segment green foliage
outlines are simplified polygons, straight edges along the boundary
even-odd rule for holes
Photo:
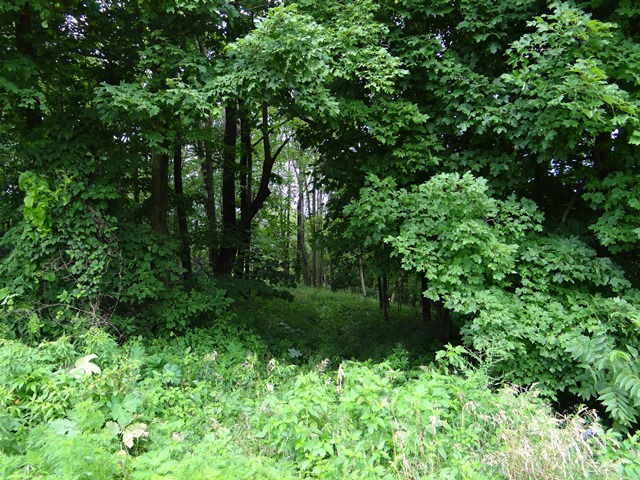
[[[245,300],[238,300],[235,304],[239,321],[260,333],[272,354],[288,358],[291,347],[302,354],[297,362],[320,362],[328,358],[333,363],[342,359],[358,360],[363,361],[370,359],[381,361],[390,355],[399,344],[404,345],[411,353],[410,366],[414,366],[421,359],[431,355],[435,347],[431,338],[421,330],[414,310],[407,308],[393,309],[389,323],[385,321],[376,301],[345,293],[312,288],[299,287],[290,293],[291,298],[282,299],[265,297],[261,294]]]
[[[578,418],[570,420],[572,427],[564,433],[559,432],[554,421],[540,412],[541,405],[533,392],[502,391],[493,394],[486,387],[487,378],[480,373],[466,375],[444,375],[428,367],[414,379],[408,380],[401,372],[391,369],[387,363],[372,365],[345,363],[331,376],[315,373],[298,376],[293,389],[275,388],[273,393],[265,398],[258,411],[259,436],[271,449],[271,455],[284,455],[295,460],[301,474],[315,478],[335,477],[348,478],[450,478],[539,478],[542,471],[545,478],[557,478],[569,471],[584,478],[600,469],[591,458],[591,447],[579,437],[587,429]],[[519,459],[518,442],[527,441],[532,451]],[[575,458],[561,458],[568,448],[575,448]],[[555,435],[553,449],[548,449],[549,434]],[[518,411],[518,418],[509,415],[514,409]]]
[[[637,434],[620,439],[613,436],[611,438],[612,443],[615,444],[615,448],[609,449],[603,453],[603,457],[610,461],[618,463],[619,467],[618,472],[624,478],[636,478],[640,473],[640,467],[637,461],[637,457],[640,446],[640,439]]]
[[[121,222],[109,213],[109,205],[119,197],[113,186],[102,183],[90,184],[94,172],[90,166],[83,171],[70,176],[60,171],[50,180],[29,171],[21,176],[21,185],[26,189],[24,221],[19,223],[2,238],[3,245],[12,245],[12,250],[0,263],[0,277],[6,286],[2,291],[2,304],[0,318],[15,334],[34,337],[54,336],[64,331],[83,327],[86,321],[91,325],[108,326],[118,305],[137,304],[149,298],[158,298],[164,290],[164,284],[157,272],[161,268],[168,276],[177,276],[177,270],[172,261],[172,245],[155,237],[147,227]]]
[[[495,367],[513,381],[525,385],[540,384],[540,390],[554,399],[558,392],[569,390],[587,401],[596,397],[617,425],[628,428],[638,417],[637,331],[636,292],[627,290],[630,286],[621,269],[609,259],[598,257],[595,251],[577,238],[554,235],[538,236],[531,232],[540,231],[541,216],[529,201],[499,201],[489,196],[486,182],[470,175],[442,174],[413,189],[397,188],[393,179],[380,180],[373,176],[358,200],[345,209],[352,221],[347,231],[352,237],[364,236],[365,244],[388,243],[405,270],[425,272],[429,288],[422,294],[434,300],[444,299],[446,308],[461,315],[463,340],[483,353],[501,349],[502,357]]]
[[[398,74],[399,62],[383,48],[372,43],[385,30],[373,19],[372,11],[376,8],[373,1],[355,3],[332,13],[330,23],[319,22],[296,4],[272,8],[253,32],[229,46],[228,51],[229,60],[220,63],[221,76],[216,80],[219,90],[224,97],[236,98],[240,92],[247,98],[256,98],[270,102],[279,98],[285,109],[301,114],[331,118],[339,113],[339,104],[328,87],[335,81],[356,81],[372,94],[389,90],[394,77]],[[321,11],[314,4],[314,14]],[[287,102],[280,99],[283,94]]]
[[[48,2],[36,0],[1,4],[0,129],[0,331],[5,337],[0,354],[0,471],[5,478],[218,477],[231,470],[246,478],[286,476],[346,477],[547,477],[607,475],[609,459],[626,467],[637,439],[620,440],[618,456],[600,452],[609,437],[595,427],[592,441],[576,417],[559,430],[533,393],[496,391],[486,372],[537,388],[548,399],[567,392],[602,406],[618,431],[635,427],[640,411],[638,260],[632,253],[638,244],[638,147],[640,143],[638,9],[628,0],[616,2],[395,0],[346,2],[305,0],[285,4],[183,0],[155,2]],[[260,286],[243,285],[242,323],[257,326],[268,340],[231,325],[230,300],[217,283],[198,277],[183,279],[171,234],[157,235],[140,219],[158,209],[156,231],[173,230],[171,207],[182,206],[185,195],[169,196],[169,154],[177,147],[192,157],[188,177],[194,180],[200,167],[225,170],[225,178],[255,173],[245,147],[240,170],[232,144],[216,153],[221,105],[241,105],[249,111],[266,104],[263,134],[284,119],[304,146],[314,147],[313,184],[331,192],[332,232],[348,237],[334,245],[351,264],[366,260],[368,272],[426,279],[422,293],[451,314],[466,344],[491,360],[475,371],[458,346],[435,356],[448,369],[416,368],[431,347],[404,309],[385,325],[369,300],[343,302],[316,297],[310,306],[291,305]],[[287,280],[270,260],[292,233],[285,221],[277,234],[259,229],[253,257],[270,281]],[[214,210],[206,209],[206,223],[192,211],[186,226],[204,233],[199,247],[219,248]],[[210,170],[196,195],[218,205]],[[223,219],[234,210],[233,188],[224,188]],[[124,346],[91,327],[115,327]],[[239,137],[246,148],[246,121],[255,129],[257,120],[244,116]],[[519,454],[523,444],[536,461]]]
[[[535,128],[526,127],[527,121],[519,123],[512,135],[522,138],[522,145],[541,150],[554,148],[565,151],[576,147],[588,131],[588,137],[600,132],[610,133],[616,128],[634,131],[638,125],[638,106],[632,97],[609,78],[609,63],[615,55],[612,47],[615,25],[593,19],[586,13],[564,2],[557,2],[552,5],[552,13],[535,18],[528,24],[536,30],[524,35],[512,45],[509,51],[509,63],[513,68],[512,72],[502,75],[501,80],[522,92],[517,101],[508,103],[504,118],[508,122],[518,118],[531,119],[535,116]],[[546,103],[547,108],[539,109],[540,102]]]
[[[19,176],[19,186],[25,193],[23,214],[25,219],[35,230],[35,232],[45,236],[51,229],[50,221],[49,204],[52,203],[60,202],[60,206],[64,207],[68,201],[65,194],[71,179],[65,178],[56,192],[52,192],[49,186],[47,179],[40,176],[33,172],[25,172]]]
[[[436,301],[441,295],[454,293],[462,297],[472,291],[504,280],[506,276],[514,271],[517,242],[529,231],[539,230],[540,216],[531,202],[514,200],[499,201],[488,196],[486,182],[467,173],[462,176],[455,174],[444,174],[433,177],[430,181],[409,190],[397,187],[392,179],[380,180],[370,176],[371,186],[361,190],[362,201],[346,208],[345,213],[352,218],[348,232],[352,237],[365,234],[365,244],[384,242],[392,247],[392,255],[400,257],[402,268],[409,271],[424,272],[430,287],[424,294]]]
[[[603,181],[594,180],[588,184],[588,192],[584,195],[594,208],[602,210],[602,213],[594,224],[590,226],[601,244],[607,247],[613,252],[627,252],[636,247],[640,237],[640,226],[637,222],[638,216],[636,212],[640,209],[640,190],[637,177],[626,172],[618,172],[606,177]]]
[[[235,478],[472,478],[588,478],[611,475],[619,468],[632,472],[633,440],[622,441],[605,433],[590,414],[557,420],[533,391],[493,388],[484,363],[477,369],[465,348],[452,346],[437,355],[439,366],[425,366],[414,372],[408,372],[411,354],[398,346],[384,361],[293,364],[286,358],[272,358],[264,341],[249,331],[220,321],[215,328],[185,331],[185,335],[151,339],[135,338],[119,347],[99,329],[88,331],[71,343],[67,337],[35,347],[4,339],[0,353],[0,431],[0,475],[4,478],[57,478],[144,479],[161,478],[194,479],[227,478],[231,470]],[[99,366],[77,376],[70,374],[77,364]],[[318,321],[330,324],[330,316]]]
[[[624,429],[636,424],[640,411],[640,367],[638,327],[640,326],[640,313],[637,309],[635,299],[615,298],[613,299],[600,299],[600,304],[607,315],[603,318],[593,318],[597,313],[593,311],[580,322],[579,326],[566,333],[562,338],[566,350],[577,363],[582,373],[572,390],[586,401],[596,397],[614,420],[615,424]]]
[[[140,312],[137,317],[137,321],[128,327],[133,331],[142,327],[177,332],[182,332],[195,325],[210,325],[216,321],[224,321],[232,317],[229,308],[233,301],[227,294],[226,290],[219,288],[216,282],[206,277],[196,277],[184,286],[177,285],[171,288],[164,289],[161,294],[155,295],[151,301],[142,303]]]

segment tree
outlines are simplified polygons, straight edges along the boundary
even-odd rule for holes
[[[16,1],[0,6],[3,60],[0,81],[3,97],[3,182],[10,186],[2,190],[3,218],[8,218],[1,265],[3,318],[15,332],[35,335],[50,334],[86,321],[105,325],[121,314],[128,315],[144,302],[157,299],[180,277],[175,261],[177,251],[168,237],[170,206],[180,206],[180,238],[186,239],[186,209],[182,211],[180,188],[182,146],[193,140],[197,127],[216,107],[212,100],[210,61],[197,46],[206,44],[209,49],[220,44],[221,17],[231,10],[226,6],[164,2],[152,5],[145,2],[58,2]],[[169,195],[169,164],[175,155],[174,173],[176,196]],[[186,248],[183,242],[185,269],[189,269]],[[3,206],[24,205],[11,212]]]
[[[638,32],[627,19],[638,19],[638,9],[625,2],[615,6],[583,1],[580,6],[563,2],[421,2],[408,0],[382,3],[371,11],[382,26],[377,44],[386,45],[401,65],[390,88],[372,102],[360,84],[334,86],[341,116],[327,121],[321,118],[299,134],[305,143],[318,146],[321,172],[332,197],[329,206],[336,227],[333,231],[364,247],[385,271],[391,271],[390,254],[400,259],[403,270],[423,276],[423,292],[448,319],[446,311],[456,316],[466,342],[487,353],[496,347],[507,353],[504,364],[519,365],[512,378],[525,383],[542,382],[550,396],[566,388],[585,398],[595,394],[622,424],[635,416],[636,382],[615,381],[616,366],[605,366],[606,352],[623,352],[637,366],[635,328],[611,321],[608,312],[594,306],[603,299],[605,304],[619,297],[629,306],[636,295],[624,273],[637,285],[637,258],[619,253],[630,251],[637,240],[635,186],[638,137],[638,78],[628,74],[638,70]],[[572,363],[590,350],[587,344],[566,343],[568,338],[593,339],[592,324],[574,310],[574,305],[588,305],[610,344],[599,353],[602,376],[613,375],[587,395],[581,385],[583,368]],[[434,336],[447,339],[445,322],[432,328]],[[527,310],[549,305],[544,315],[532,316]],[[424,318],[431,319],[432,308],[424,304]],[[635,378],[631,366],[621,378]],[[547,329],[555,340],[537,333]]]

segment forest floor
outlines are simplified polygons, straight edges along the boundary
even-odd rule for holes
[[[290,298],[263,298],[259,296],[237,301],[234,306],[239,322],[259,334],[274,354],[286,359],[289,348],[293,348],[300,353],[300,361],[311,362],[328,358],[334,360],[382,361],[399,348],[404,349],[413,363],[428,363],[434,359],[436,351],[443,345],[429,338],[423,327],[418,308],[393,305],[390,310],[389,321],[385,321],[377,300],[343,292],[333,292],[323,289],[301,287],[289,290]]]

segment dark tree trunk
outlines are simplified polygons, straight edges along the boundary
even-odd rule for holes
[[[249,214],[252,195],[252,174],[253,164],[252,152],[253,148],[251,136],[251,127],[250,112],[241,103],[240,114],[240,189],[241,218],[246,218]],[[241,277],[249,274],[250,270],[251,225],[247,229],[239,232],[240,239],[239,248],[239,255],[241,259],[240,272]]]
[[[141,205],[140,204],[140,183],[138,169],[136,168],[133,173],[132,176],[132,186],[134,201],[137,206]]]
[[[231,275],[237,251],[236,197],[235,184],[237,167],[236,162],[236,147],[237,139],[236,110],[235,106],[226,106],[225,111],[225,122],[222,185],[222,239],[220,252],[217,261],[215,270],[218,275]]]
[[[255,197],[249,202],[245,210],[242,211],[242,215],[237,226],[238,235],[249,245],[251,236],[251,222],[262,207],[269,196],[271,195],[270,184],[274,163],[290,140],[288,137],[273,153],[271,147],[269,131],[269,120],[268,105],[263,102],[262,109],[262,122],[263,146],[264,156],[260,181]],[[248,182],[247,186],[251,188]]]
[[[180,240],[180,254],[183,271],[183,278],[186,279],[192,275],[192,268],[187,216],[184,194],[182,176],[182,145],[176,145],[174,152],[174,188],[176,200],[176,209],[178,224],[178,232]]]
[[[382,278],[382,304],[383,310],[384,320],[388,322],[389,320],[389,307],[388,284],[388,278],[386,274]]]
[[[406,279],[404,274],[400,275],[396,283],[393,291],[391,295],[390,304],[393,304],[397,296],[398,300],[398,304],[400,305],[401,301],[401,292],[403,288],[405,280]]]
[[[315,185],[311,192],[311,210],[310,214],[311,228],[311,274],[312,286],[319,287],[317,280],[318,274],[318,253],[316,244],[317,238],[317,224],[316,217],[317,213],[316,192]]]
[[[252,196],[252,172],[253,148],[251,136],[251,126],[250,113],[245,106],[241,106],[240,113],[240,191],[241,211],[244,216],[248,211]]]
[[[448,341],[451,337],[451,333],[452,325],[450,316],[449,311],[445,308],[442,300],[439,300],[436,305],[437,313],[437,322],[438,322],[436,334],[438,339],[444,342]]]
[[[287,185],[287,198],[283,232],[282,233],[285,239],[284,248],[284,259],[283,266],[286,276],[288,283],[291,267],[290,255],[291,241],[290,232],[291,212],[292,194],[292,190],[291,185]]]
[[[433,322],[431,310],[431,300],[424,296],[424,292],[428,289],[428,282],[425,274],[421,272],[420,276],[421,282],[421,288],[420,295],[422,311],[422,318],[424,326],[427,331],[431,331]]]
[[[232,272],[239,245],[250,243],[250,235],[251,223],[271,193],[269,186],[274,164],[282,150],[291,139],[286,139],[273,154],[269,136],[269,121],[268,106],[265,102],[262,106],[262,125],[264,157],[260,182],[255,197],[245,205],[245,209],[241,210],[241,216],[239,222],[236,221],[235,183],[235,175],[237,168],[235,160],[235,154],[237,137],[236,110],[229,107],[225,110],[226,114],[225,137],[225,149],[223,173],[223,197],[222,201],[223,229],[224,239],[216,267],[216,273],[229,276]],[[249,182],[247,177],[246,184],[249,189]]]
[[[314,217],[313,221],[314,227],[314,267],[315,283],[316,287],[324,287],[324,271],[322,251],[319,244],[319,236],[322,230],[323,223],[322,214],[323,205],[322,204],[322,192],[318,189],[314,189]]]
[[[359,256],[359,270],[361,286],[362,292],[364,297],[367,297],[367,291],[365,281],[364,268],[364,264],[362,256]]]
[[[213,166],[213,153],[210,139],[197,142],[198,155],[201,162],[201,171],[206,194],[205,209],[208,225],[208,237],[207,241],[209,266],[213,271],[217,262],[218,246],[218,233],[216,207],[213,176],[214,171]]]
[[[297,284],[304,282],[305,286],[309,284],[307,276],[308,265],[305,236],[305,214],[304,210],[305,200],[304,189],[305,181],[304,181],[302,169],[297,173],[298,181],[298,193],[297,216],[297,245],[295,278]]]
[[[287,138],[272,154],[272,150],[269,135],[269,121],[268,106],[265,102],[262,106],[262,126],[263,142],[264,158],[259,186],[255,196],[249,205],[246,213],[241,218],[239,225],[239,231],[250,229],[251,222],[271,193],[269,186],[271,178],[273,167],[276,160],[283,149],[289,142],[291,138]]]
[[[151,156],[152,167],[151,174],[150,222],[151,226],[154,231],[163,235],[168,235],[169,231],[168,228],[167,219],[169,190],[168,181],[169,155],[164,147],[161,150],[153,149]]]

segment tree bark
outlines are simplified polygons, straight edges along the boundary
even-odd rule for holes
[[[214,271],[217,262],[218,248],[218,230],[213,175],[213,153],[210,139],[209,140],[199,141],[197,146],[199,155],[201,162],[201,171],[206,194],[205,209],[208,225],[208,237],[207,241],[208,251],[208,260],[211,270]]]
[[[176,209],[178,224],[178,232],[180,240],[180,254],[183,271],[183,278],[188,279],[192,274],[192,268],[187,215],[185,203],[182,174],[182,165],[183,161],[182,154],[182,145],[176,145],[174,152],[174,189],[176,201]]]
[[[422,318],[424,326],[427,331],[431,331],[433,321],[431,311],[431,300],[424,296],[424,292],[428,289],[428,283],[425,273],[420,273],[421,286],[420,297],[421,301],[422,313]]]
[[[322,202],[322,194],[320,189],[315,189],[315,201],[314,208],[315,212],[314,217],[314,261],[315,267],[314,271],[315,275],[315,283],[316,287],[324,287],[324,271],[322,251],[319,244],[319,236],[322,229],[323,220],[322,217],[322,211],[323,207]]]
[[[247,217],[249,213],[252,195],[252,177],[253,161],[252,152],[253,148],[251,136],[251,126],[250,113],[245,106],[241,102],[239,111],[240,121],[240,195],[241,219]],[[247,228],[238,232],[239,236],[239,256],[241,260],[240,270],[240,275],[243,277],[248,275],[250,271],[251,226],[249,224]]]
[[[449,311],[445,308],[442,300],[439,300],[436,305],[437,315],[437,323],[438,321],[436,332],[435,332],[438,339],[444,342],[450,340],[451,336],[452,325]]]
[[[316,230],[317,226],[316,217],[317,213],[316,194],[315,185],[311,192],[311,210],[310,214],[311,232],[311,275],[312,285],[315,287],[319,287],[317,280],[318,261],[316,239],[317,232]]]
[[[264,158],[259,186],[254,198],[246,204],[244,209],[241,209],[241,216],[238,222],[236,218],[235,181],[237,166],[235,159],[237,137],[236,108],[227,107],[225,111],[226,116],[225,129],[225,147],[223,173],[223,197],[222,201],[223,229],[224,239],[216,267],[216,272],[221,275],[228,275],[232,273],[235,260],[239,246],[250,241],[251,222],[272,192],[269,187],[274,164],[279,155],[291,139],[288,138],[272,153],[269,131],[269,121],[268,104],[262,103],[262,126]],[[249,188],[249,182],[248,177],[246,181],[247,188]]]
[[[221,247],[217,261],[215,270],[218,275],[231,275],[237,251],[237,249],[236,195],[235,184],[237,167],[236,160],[237,127],[236,123],[237,113],[236,106],[226,106],[225,111],[225,120],[222,185],[222,238]]]
[[[362,256],[359,256],[359,269],[360,279],[363,296],[363,297],[367,297],[367,293],[365,281],[364,268],[364,264]]]
[[[287,283],[289,282],[289,278],[291,266],[290,257],[290,250],[291,244],[290,231],[292,195],[292,188],[290,184],[287,187],[286,201],[285,212],[285,216],[283,228],[283,235],[285,240],[284,245],[284,261],[283,266],[287,279]]]
[[[400,297],[400,291],[403,287],[405,280],[405,275],[403,274],[399,276],[394,288],[393,292],[392,292],[390,300],[390,304],[393,304],[397,296],[398,298],[399,304],[401,300]]]
[[[297,242],[296,265],[295,278],[297,284],[301,284],[301,282],[308,286],[309,284],[307,276],[308,266],[305,235],[305,214],[304,210],[305,200],[304,190],[305,182],[303,176],[302,167],[296,172],[298,183],[297,223]]]
[[[382,278],[382,301],[384,320],[388,322],[389,320],[389,308],[388,285],[388,278],[386,274]]]
[[[263,102],[262,109],[262,127],[264,158],[259,186],[255,196],[250,203],[246,212],[241,218],[238,227],[239,232],[250,228],[251,222],[272,192],[269,187],[274,163],[284,148],[289,142],[291,138],[287,138],[273,153],[269,136],[269,122],[268,105]]]
[[[167,154],[166,141],[162,149],[154,148],[151,154],[151,164],[152,162],[151,174],[150,222],[151,226],[155,232],[164,235],[169,235],[167,220],[169,190],[168,181],[169,155]]]

